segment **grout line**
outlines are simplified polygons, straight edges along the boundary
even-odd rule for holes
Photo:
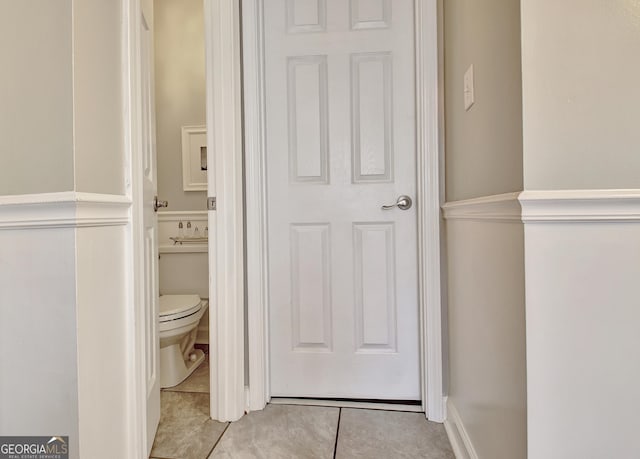
[[[198,394],[210,394],[210,392],[186,390],[175,390],[172,388],[165,388],[161,390],[164,392],[181,393]]]
[[[346,408],[356,410],[378,411],[389,412],[407,413],[422,414],[424,415],[426,413],[423,411],[399,410],[393,409],[378,408],[360,407],[343,407]]]
[[[322,404],[291,403],[269,402],[270,405],[293,406],[307,406],[311,407],[334,408],[344,409],[343,408],[358,410],[379,411],[391,412],[408,413],[425,414],[425,411],[400,410],[396,409],[376,408],[367,407],[347,406],[337,406]]]
[[[222,433],[216,441],[211,449],[207,455],[206,458],[207,459],[209,458],[219,443],[226,432],[229,428],[231,424],[231,422],[228,422],[226,427],[225,428]]]
[[[336,432],[335,444],[334,445],[333,459],[336,459],[336,457],[338,442],[339,433],[341,416],[342,408],[340,408],[339,413],[338,422]]]

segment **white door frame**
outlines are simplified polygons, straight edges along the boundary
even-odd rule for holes
[[[209,211],[210,245],[209,253],[210,327],[210,375],[211,393],[210,414],[213,419],[221,421],[235,421],[245,414],[244,350],[244,273],[242,151],[240,53],[240,25],[239,0],[204,0],[206,52],[206,95],[208,162],[215,165],[215,177],[210,177],[209,194],[218,198],[217,211]],[[128,250],[132,257],[128,268],[129,288],[129,302],[133,312],[129,320],[128,348],[131,356],[129,385],[130,429],[129,445],[131,457],[146,457],[148,445],[146,439],[146,390],[144,340],[144,295],[141,284],[144,274],[143,254],[140,234],[142,223],[141,158],[141,124],[139,80],[140,56],[140,39],[137,28],[141,12],[141,3],[149,0],[123,0],[124,103],[126,108],[125,137],[127,152],[127,181],[130,185],[132,230]]]
[[[211,418],[223,421],[239,419],[245,411],[262,409],[270,399],[269,378],[268,307],[265,167],[263,27],[262,16],[263,0],[205,0],[205,12],[208,147],[210,163],[215,164],[215,192],[209,194],[217,197],[217,212],[209,211],[212,245],[210,249],[210,291],[216,295],[210,299]],[[439,112],[438,33],[438,0],[415,0],[416,26],[416,88],[418,196],[425,199],[416,199],[418,214],[420,340],[423,408],[430,420],[442,422],[446,416],[442,387],[443,375],[440,269],[441,140]],[[132,457],[145,450],[146,411],[144,381],[144,357],[140,347],[140,328],[132,326],[129,347],[133,349],[131,396],[131,445]],[[125,1],[128,8],[127,77],[133,76],[138,65],[137,38],[131,26],[139,14],[139,0]],[[130,123],[127,135],[132,166],[135,173],[137,135],[136,86],[134,77],[126,84]],[[246,208],[243,201],[242,176],[242,112],[240,58],[240,1],[242,1],[244,29],[244,71]],[[249,374],[250,379],[249,398],[245,399],[244,367],[245,363],[244,287],[245,273],[247,278]],[[246,211],[247,266],[245,272],[243,262],[243,211]],[[135,229],[139,206],[134,191],[132,217]],[[134,281],[130,301],[137,304]],[[140,268],[136,262],[130,268],[134,274]],[[134,172],[131,185],[137,185]],[[136,248],[130,247],[135,260]]]
[[[415,0],[415,43],[417,194],[416,200],[418,224],[418,271],[422,407],[430,420],[443,422],[446,417],[443,389],[442,312],[440,263],[441,187],[441,162],[439,106],[438,14],[438,0]],[[244,83],[244,120],[246,200],[246,272],[247,280],[249,387],[247,410],[261,410],[270,399],[269,368],[267,211],[266,200],[266,168],[265,117],[263,0],[220,0],[220,4],[242,1],[242,12]],[[233,203],[239,213],[243,210],[243,203],[241,199]],[[239,353],[229,359],[244,361],[244,354]],[[232,232],[241,235],[242,227],[236,226]],[[221,152],[226,156],[231,160],[232,152]],[[242,111],[243,107],[236,106],[232,112]],[[225,240],[217,243],[224,245],[232,242]],[[226,61],[230,67],[234,62]],[[221,352],[215,348],[210,352]]]
[[[245,293],[244,249],[243,236],[244,227],[242,133],[242,102],[240,8],[239,0],[204,0],[206,67],[206,104],[208,163],[214,165],[215,174],[208,174],[208,196],[216,198],[216,210],[209,210],[209,231],[210,351],[210,412],[212,419],[220,421],[236,421],[245,414],[245,329],[244,325]]]

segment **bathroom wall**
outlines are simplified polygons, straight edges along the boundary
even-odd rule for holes
[[[159,278],[161,294],[174,294],[195,293],[204,298],[209,298],[208,261],[206,247],[200,247],[192,252],[189,245],[175,250],[165,248],[173,243],[167,237],[178,235],[178,222],[182,221],[186,229],[187,222],[191,221],[194,230],[197,225],[201,235],[207,225],[206,202],[207,193],[203,191],[183,191],[181,141],[181,126],[206,124],[204,26],[203,0],[154,0],[155,46],[156,126],[158,165],[158,196],[169,202],[169,208],[159,213],[160,225],[160,245]],[[198,342],[208,342],[208,311],[200,322]]]
[[[204,16],[202,0],[154,0],[155,44],[156,132],[158,163],[158,193],[161,199],[169,200],[169,211],[206,210],[206,191],[183,191],[181,143],[181,127],[187,125],[204,125],[206,117],[205,83]]]

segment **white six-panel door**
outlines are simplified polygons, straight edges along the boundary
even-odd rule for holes
[[[142,146],[142,162],[144,241],[144,259],[145,343],[145,368],[147,395],[147,411],[146,415],[147,437],[147,453],[150,453],[160,418],[160,405],[158,307],[159,296],[158,278],[157,214],[154,207],[155,197],[157,193],[157,174],[155,128],[154,82],[153,75],[153,1],[142,1],[139,27],[140,47],[140,71]]]
[[[416,180],[415,157],[414,21],[412,0],[273,0],[265,4],[265,68],[270,316],[271,396],[420,400],[417,286],[416,220],[415,205],[406,210],[382,210],[381,206],[392,204],[403,194],[415,199]]]

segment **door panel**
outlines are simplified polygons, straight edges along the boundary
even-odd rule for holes
[[[154,89],[153,78],[153,15],[152,2],[142,2],[140,24],[140,60],[141,96],[142,160],[144,243],[144,271],[145,327],[146,333],[145,348],[147,399],[147,453],[150,453],[159,422],[160,414],[159,348],[158,304],[159,300],[158,271],[157,218],[154,206],[154,199],[157,193]]]
[[[394,222],[385,223],[357,223],[353,225],[354,244],[355,310],[356,340],[356,352],[397,352],[396,296],[395,291],[395,263],[396,255]]]
[[[382,205],[395,203],[398,196],[405,194],[415,199],[415,140],[413,0],[276,0],[265,8],[265,63],[270,314],[271,386],[273,396],[336,397],[386,399],[420,399],[418,338],[416,208],[381,210]]]
[[[331,277],[330,228],[328,224],[292,224],[290,237],[291,269],[291,299],[293,351],[318,350],[331,351],[332,343],[331,298]]]

